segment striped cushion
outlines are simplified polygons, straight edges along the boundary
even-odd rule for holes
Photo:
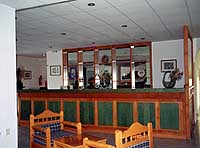
[[[76,134],[74,133],[73,133],[65,131],[55,131],[57,132],[53,132],[51,135],[51,147],[53,144],[53,139],[60,138],[61,137],[72,136]],[[34,137],[34,142],[38,143],[44,146],[46,145],[46,141],[45,140],[38,137]],[[46,137],[45,133],[39,135],[44,138]]]
[[[50,123],[52,124],[47,124],[41,125],[42,128],[46,128],[50,127],[51,133],[58,131],[62,130],[61,129],[61,127],[60,123]]]

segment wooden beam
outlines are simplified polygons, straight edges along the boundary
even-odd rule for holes
[[[186,123],[186,139],[190,139],[191,138],[190,135],[190,122],[189,107],[189,72],[188,65],[189,67],[188,62],[188,37],[189,31],[187,26],[185,26],[183,27],[184,37],[184,66],[185,82],[185,120],[184,120]]]

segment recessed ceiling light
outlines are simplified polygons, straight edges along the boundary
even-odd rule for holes
[[[41,55],[44,57],[47,55],[43,54]]]
[[[66,33],[64,32],[62,32],[61,35],[66,35]]]
[[[128,26],[126,24],[122,24],[121,27],[126,28]]]
[[[92,7],[96,5],[95,4],[94,2],[90,2],[89,1],[88,6]]]

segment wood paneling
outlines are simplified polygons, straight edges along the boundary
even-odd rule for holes
[[[77,111],[76,106],[76,102],[74,101],[64,101],[64,105],[63,109],[64,113],[64,120],[70,121],[73,122],[77,121],[76,116],[77,113],[75,112]]]
[[[29,117],[31,113],[31,100],[24,100],[22,101],[21,102],[20,114],[21,120],[29,120]]]
[[[50,109],[57,112],[61,110],[65,112],[64,114],[65,120],[74,121],[81,121],[83,125],[83,129],[88,130],[93,130],[103,132],[112,132],[117,128],[121,129],[125,129],[133,122],[138,121],[144,124],[150,121],[153,123],[154,131],[154,135],[161,137],[168,137],[169,135],[173,138],[186,138],[186,125],[184,121],[186,117],[185,112],[185,104],[184,100],[185,92],[181,91],[167,92],[136,92],[132,91],[120,92],[105,92],[97,91],[93,92],[67,91],[67,93],[62,91],[60,92],[50,92],[20,92],[19,97],[19,107],[21,118],[19,122],[20,125],[28,123],[31,110],[34,110],[34,112],[41,112],[46,106]],[[168,125],[168,121],[174,120],[175,117],[176,121],[174,125]],[[38,109],[41,103],[43,107],[40,109]],[[33,102],[33,105],[30,103]]]
[[[112,102],[98,102],[98,125],[113,125],[113,107]]]
[[[34,115],[36,115],[42,113],[45,109],[45,101],[34,101]]]
[[[94,102],[80,102],[80,119],[82,120],[80,120],[82,124],[94,124]]]
[[[133,122],[134,121],[133,118],[133,104],[131,103],[122,102],[118,102],[117,105],[117,117],[118,121],[117,125],[120,126],[126,126],[126,127],[130,126]]]
[[[61,109],[60,106],[60,102],[58,101],[48,101],[48,109],[54,112],[55,112],[59,113]]]
[[[179,124],[179,107],[178,103],[160,103],[160,128],[163,129],[171,129],[178,130],[180,129]]]
[[[138,122],[139,122],[144,125],[147,125],[148,122],[152,122],[153,128],[157,127],[156,126],[156,122],[155,119],[156,121],[155,114],[155,103],[138,103]]]

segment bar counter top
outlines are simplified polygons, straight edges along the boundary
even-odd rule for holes
[[[69,90],[65,89],[41,89],[37,88],[39,89],[25,89],[17,92],[22,93],[30,93],[32,92],[45,93],[45,92],[50,93],[78,93],[76,92],[81,93],[104,93],[102,92],[110,93],[108,92],[113,93],[127,93],[144,92],[170,92],[168,93],[173,92],[184,92],[185,89],[183,88],[153,88],[136,89],[81,89],[83,90],[73,89]]]

